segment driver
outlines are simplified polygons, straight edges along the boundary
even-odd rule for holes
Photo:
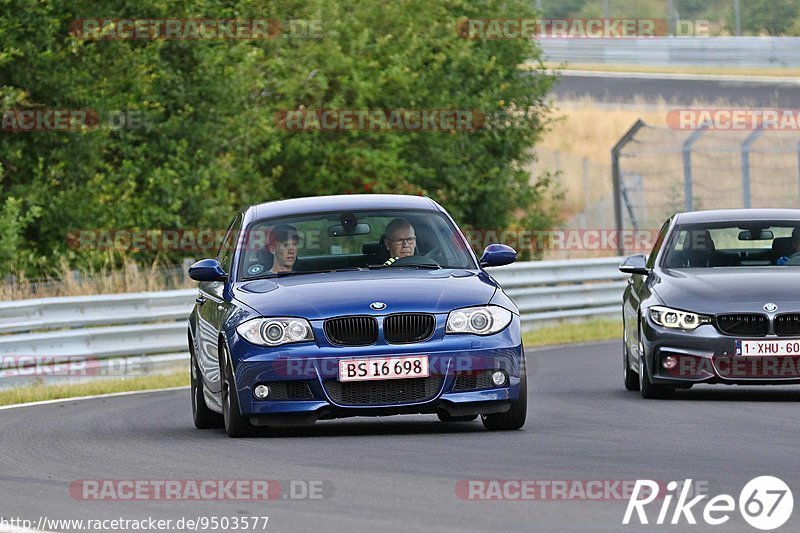
[[[794,252],[791,256],[784,256],[780,257],[777,261],[777,265],[800,265],[800,227],[795,227],[792,233],[792,241]]]
[[[274,258],[273,265],[270,271],[275,274],[282,272],[289,272],[293,269],[297,256],[299,237],[298,231],[293,226],[287,225],[279,225],[274,227],[270,233],[268,249]]]
[[[385,232],[385,246],[389,253],[389,259],[383,264],[386,266],[390,265],[401,258],[414,255],[416,244],[416,237],[414,228],[406,218],[394,218],[387,226]]]

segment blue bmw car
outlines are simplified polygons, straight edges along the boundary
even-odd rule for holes
[[[188,339],[191,356],[192,411],[196,428],[224,427],[230,437],[250,436],[259,428],[312,424],[316,421],[346,417],[433,413],[443,422],[476,420],[479,415],[488,430],[517,430],[525,424],[527,388],[518,309],[485,269],[515,262],[516,251],[499,243],[488,246],[479,260],[455,222],[439,204],[425,197],[394,195],[347,195],[283,200],[250,207],[234,217],[216,258],[197,261],[188,272],[199,284],[196,304],[189,318]]]

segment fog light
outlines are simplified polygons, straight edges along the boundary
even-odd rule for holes
[[[663,368],[669,370],[676,368],[678,361],[676,357],[672,356],[668,356],[663,359],[662,364]]]
[[[491,377],[492,381],[495,386],[503,386],[506,382],[506,376],[504,372],[500,371],[494,371]]]
[[[269,394],[270,390],[268,386],[262,384],[255,387],[254,390],[254,395],[257,399],[262,400],[267,398]]]

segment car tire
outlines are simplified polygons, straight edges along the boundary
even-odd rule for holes
[[[674,393],[674,389],[664,385],[655,384],[650,381],[643,355],[644,349],[640,344],[639,355],[639,384],[642,397],[648,399],[664,399],[671,398]]]
[[[223,416],[209,409],[205,401],[203,380],[196,359],[193,346],[190,345],[190,373],[193,421],[196,428],[201,429],[209,429],[220,428],[224,426]]]
[[[446,413],[437,413],[438,418],[442,422],[470,422],[476,420],[478,417],[478,415],[453,416]]]
[[[233,374],[231,361],[227,348],[223,347],[224,362],[222,372],[223,379],[222,386],[222,400],[224,427],[229,437],[235,438],[252,436],[255,432],[255,428],[252,426],[247,418],[241,415]]]
[[[527,412],[527,379],[525,369],[523,363],[520,379],[518,399],[510,402],[511,406],[507,412],[503,413],[485,415],[481,415],[482,423],[487,430],[497,431],[499,430],[503,431],[518,430],[525,424]]]
[[[640,391],[639,374],[631,369],[628,354],[628,350],[626,337],[624,337],[623,344],[623,370],[624,386],[627,391]]]

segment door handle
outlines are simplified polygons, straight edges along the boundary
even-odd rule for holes
[[[206,298],[202,296],[198,296],[195,300],[198,305],[202,307],[205,303],[207,299]]]

